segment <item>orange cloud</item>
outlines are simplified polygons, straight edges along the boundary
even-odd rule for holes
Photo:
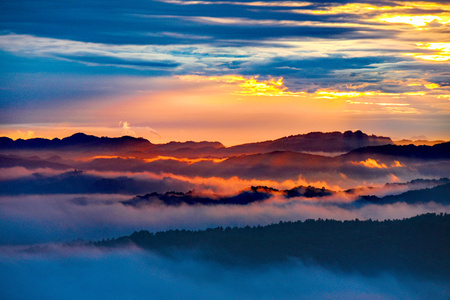
[[[383,168],[387,168],[386,164],[382,163],[379,163],[377,160],[369,158],[365,161],[356,162],[352,161],[351,163],[355,165],[361,165],[368,168],[379,168],[379,169]]]
[[[405,55],[424,60],[440,62],[450,61],[450,43],[446,42],[434,42],[432,43],[418,43],[417,46],[421,49],[427,50],[427,54],[421,52],[415,53],[405,53]],[[428,54],[429,50],[433,50],[436,52],[432,54]],[[440,86],[433,86],[430,88],[436,88]]]
[[[181,80],[198,82],[209,81],[219,82],[229,84],[233,84],[237,83],[240,89],[232,93],[235,95],[250,96],[292,96],[296,97],[305,95],[307,93],[301,92],[291,92],[284,84],[283,78],[264,80],[258,80],[258,76],[248,78],[243,76],[237,75],[211,76],[187,75],[183,76],[178,76]]]
[[[390,166],[393,167],[403,167],[406,166],[402,164],[398,161],[394,161],[394,163]]]
[[[445,24],[448,22],[447,18],[442,18],[438,16],[434,15],[385,15],[384,17],[380,18],[379,17],[379,21],[391,23],[400,23],[407,24],[411,25],[415,27],[420,27],[425,26],[434,21],[437,21],[438,23]]]
[[[401,179],[394,175],[395,174],[390,174],[390,182],[401,182]]]
[[[152,162],[160,160],[174,160],[179,162],[183,162],[189,164],[193,164],[199,162],[206,161],[210,161],[214,163],[218,163],[222,162],[228,158],[198,158],[194,159],[188,158],[180,158],[165,156],[158,156],[154,158],[144,159],[142,159],[146,162]]]
[[[432,22],[436,22],[440,24],[446,24],[450,22],[450,5],[446,5],[442,3],[436,3],[420,1],[411,1],[409,2],[402,2],[392,3],[392,5],[379,6],[374,4],[354,3],[326,7],[319,10],[311,10],[305,9],[299,10],[295,10],[295,12],[303,14],[333,15],[338,14],[351,14],[358,15],[364,18],[365,14],[371,22],[378,22],[396,24],[407,24],[420,29]],[[410,13],[415,10],[419,11],[416,13]]]
[[[163,180],[169,178],[189,183],[195,186],[196,191],[205,194],[210,194],[231,195],[253,186],[266,186],[280,190],[291,189],[298,186],[312,186],[320,188],[324,187],[328,189],[338,191],[344,189],[337,185],[333,185],[329,184],[325,181],[308,181],[300,175],[297,179],[291,179],[283,181],[256,179],[245,179],[235,176],[229,178],[215,177],[208,177],[179,175],[171,173],[162,173],[158,174],[146,171],[142,172],[94,171],[96,170],[90,170],[86,173],[102,176],[107,176],[111,177],[124,176],[141,178],[143,179],[148,178],[156,180]]]

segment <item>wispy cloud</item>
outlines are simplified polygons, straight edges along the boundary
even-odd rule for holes
[[[131,128],[130,124],[126,121],[120,121],[119,124],[123,129],[123,134],[126,135],[136,136],[136,134]]]

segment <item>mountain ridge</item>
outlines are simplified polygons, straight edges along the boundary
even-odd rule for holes
[[[443,280],[447,282],[450,274],[449,246],[450,226],[450,214],[426,214],[401,220],[374,221],[370,220],[361,221],[357,219],[349,221],[323,220],[310,220],[291,222],[282,222],[264,226],[224,228],[220,227],[197,231],[183,230],[171,230],[153,233],[144,230],[114,239],[87,243],[89,245],[101,248],[110,248],[134,245],[142,249],[173,257],[189,251],[193,251],[204,258],[225,264],[256,265],[284,262],[292,263],[292,259],[299,259],[307,263],[312,263],[349,272],[374,273],[390,270]]]
[[[99,137],[85,134],[80,132],[61,139],[56,138],[52,139],[35,138],[26,140],[22,139],[13,140],[7,137],[0,137],[0,150],[77,150],[76,147],[84,147],[80,150],[103,149],[118,149],[122,148],[128,150],[141,151],[151,153],[166,152],[181,155],[185,153],[190,153],[193,155],[224,155],[228,156],[233,155],[263,153],[267,153],[275,151],[285,151],[302,152],[306,151],[315,152],[347,152],[361,147],[393,144],[393,141],[388,137],[364,134],[362,131],[358,130],[354,132],[350,131],[340,132],[312,132],[305,134],[292,135],[273,140],[242,144],[229,147],[225,147],[222,143],[218,142],[203,141],[199,142],[190,141],[184,142],[177,142],[173,141],[165,144],[154,144],[143,138],[137,138],[129,136],[124,136],[115,138],[107,137]]]
[[[366,134],[359,130],[354,132],[350,131],[346,131],[342,133],[337,131],[333,132],[312,132],[305,134],[292,135],[273,140],[245,144],[229,147],[227,152],[230,152],[234,154],[241,152],[250,153],[263,153],[260,151],[252,149],[256,148],[264,148],[263,152],[284,151],[290,151],[299,152],[303,151],[318,152],[346,152],[358,148],[366,146],[375,146],[389,144],[393,144],[392,138]],[[328,148],[323,148],[325,143]]]

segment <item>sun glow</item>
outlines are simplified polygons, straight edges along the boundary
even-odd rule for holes
[[[375,20],[392,23],[404,23],[416,26],[424,26],[435,20],[440,23],[444,24],[449,22],[449,17],[450,5],[446,5],[441,3],[434,3],[418,1],[411,2],[398,2],[391,5],[378,6],[378,5],[362,3],[352,3],[327,7],[317,10],[310,10],[306,9],[300,10],[295,10],[296,13],[325,14],[323,15],[348,14],[356,14],[360,15],[369,14],[373,15],[374,14],[383,13],[378,19],[373,19]],[[421,15],[403,14],[399,13],[402,11],[413,11],[411,10],[430,11],[430,14]]]
[[[211,76],[186,75],[184,76],[178,76],[179,79],[186,81],[192,81],[196,82],[209,81],[220,82],[228,84],[233,84],[237,83],[240,89],[233,92],[234,95],[251,96],[267,96],[271,97],[276,96],[292,96],[297,97],[305,95],[305,92],[292,92],[285,86],[282,76],[278,79],[258,80],[258,76],[250,77],[248,78],[243,76],[237,75]]]
[[[444,42],[437,42],[433,43],[418,43],[417,46],[421,49],[428,50],[432,50],[436,51],[436,54],[414,53],[407,53],[404,55],[412,56],[420,59],[439,62],[442,62],[450,60],[450,43]]]
[[[371,96],[375,95],[375,92],[367,92],[347,91],[318,91],[316,92],[317,98],[335,99],[336,98],[350,98],[366,96]]]
[[[415,27],[422,27],[434,21],[439,22],[437,23],[445,24],[449,22],[448,18],[442,18],[438,16],[432,15],[423,15],[419,16],[409,15],[396,15],[394,16],[388,16],[382,17],[378,20],[380,21],[390,23],[400,23],[407,24],[411,25]]]
[[[289,91],[287,87],[284,84],[282,77],[277,80],[273,79],[262,81],[258,81],[257,78],[251,78],[245,81],[240,85],[241,89],[242,90],[237,93],[242,95],[259,96],[300,96],[304,94],[303,92],[293,92]]]

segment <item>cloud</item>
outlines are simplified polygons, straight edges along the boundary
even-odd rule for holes
[[[368,168],[376,168],[383,169],[388,167],[383,163],[379,163],[377,160],[369,158],[365,161],[356,162],[352,161],[351,163],[355,165],[361,165]]]
[[[137,136],[136,134],[131,128],[130,124],[126,121],[120,121],[119,124],[123,129],[123,134],[126,135],[130,135],[135,137]]]
[[[289,91],[288,87],[285,87],[282,76],[278,79],[273,78],[268,80],[258,80],[258,76],[254,77],[246,77],[238,75],[210,76],[189,75],[186,75],[177,77],[183,81],[188,81],[199,82],[210,81],[228,84],[238,84],[239,88],[232,94],[246,96],[285,96],[300,97],[305,96],[305,92],[295,92]]]
[[[68,241],[77,239],[94,240],[130,234],[134,231],[143,229],[154,231],[173,229],[204,229],[209,227],[224,226],[264,225],[284,221],[292,221],[318,218],[343,220],[356,219],[400,219],[430,212],[450,212],[450,207],[432,202],[412,205],[399,203],[381,205],[369,204],[359,207],[346,205],[354,199],[354,195],[338,195],[328,198],[292,198],[288,200],[283,196],[274,196],[268,201],[258,202],[243,206],[233,205],[182,205],[176,206],[146,205],[136,208],[123,205],[121,202],[131,199],[131,195],[103,194],[46,194],[38,195],[0,196],[1,216],[4,225],[0,229],[0,239],[3,244],[28,244],[32,243]]]
[[[413,56],[415,58],[432,61],[443,62],[450,60],[450,43],[438,42],[433,42],[431,43],[417,43],[418,49],[430,50],[425,52],[419,52],[420,50],[414,53],[405,53],[405,55]],[[429,85],[428,88],[435,88],[439,87],[439,85]]]
[[[399,161],[395,160],[394,163],[392,163],[391,167],[403,167],[406,166]]]
[[[333,271],[319,266],[298,261],[293,261],[288,265],[275,265],[258,268],[232,267],[201,260],[188,253],[171,258],[165,257],[131,248],[127,249],[104,251],[81,247],[70,248],[58,245],[45,245],[36,249],[34,253],[27,253],[16,249],[11,256],[11,249],[0,248],[0,270],[9,276],[0,277],[1,290],[0,295],[3,299],[28,299],[38,295],[46,299],[121,299],[128,298],[139,299],[143,298],[162,299],[274,299],[297,299],[300,294],[303,299],[392,298],[445,298],[447,290],[444,283],[424,280],[416,277],[403,277],[390,272],[371,276]]]
[[[419,117],[428,132],[439,132],[440,137],[447,135],[448,103],[449,89],[447,71],[448,48],[446,44],[449,8],[446,2],[400,2],[392,1],[364,3],[338,1],[333,3],[285,1],[136,1],[132,4],[113,1],[114,9],[104,9],[104,2],[94,0],[95,4],[78,7],[72,2],[60,3],[57,8],[48,0],[40,1],[41,6],[27,0],[23,5],[3,0],[4,19],[0,41],[2,63],[0,98],[3,109],[0,115],[3,124],[51,124],[68,122],[77,126],[84,124],[107,127],[119,120],[127,120],[137,127],[144,126],[149,114],[155,119],[150,126],[167,137],[179,127],[198,132],[213,131],[230,127],[230,123],[256,128],[259,122],[283,132],[320,125],[320,130],[336,130],[336,123],[354,128],[377,128],[405,132],[417,129]],[[169,81],[175,77],[188,75],[214,77],[234,75],[246,78],[229,93],[227,105],[223,105],[225,96],[216,89],[201,90],[202,84],[172,82],[172,86],[161,93],[161,77]],[[169,122],[165,116],[166,110],[155,104],[162,98],[179,100],[177,104],[190,99],[211,105],[195,106],[182,116],[175,115]],[[142,95],[151,111],[141,107],[122,111],[120,116],[99,115],[107,109],[126,106],[137,95]],[[273,114],[268,114],[264,96],[282,95],[285,102],[278,105]],[[329,112],[337,120],[333,125],[310,122]],[[259,94],[260,107],[249,108],[249,96],[238,104],[238,98]],[[227,125],[206,126],[200,123],[207,118],[222,122],[228,121]],[[407,17],[426,21],[426,26],[411,26]],[[406,23],[385,22],[395,16],[401,16]],[[409,86],[411,79],[423,80],[421,85]],[[24,7],[35,12],[32,17],[24,12]],[[434,21],[426,20],[423,16],[433,16]],[[282,87],[276,83],[283,77]],[[265,120],[275,115],[279,119]],[[180,105],[180,112],[188,108]],[[63,101],[64,106],[54,105]],[[242,123],[234,122],[233,116]],[[292,98],[289,106],[285,105]]]
[[[4,168],[3,170],[18,172],[7,177],[0,177],[2,184],[0,190],[0,194],[5,195],[36,194],[81,194],[90,193],[94,194],[98,193],[111,194],[125,194],[129,195],[144,194],[154,192],[165,192],[169,190],[186,191],[193,189],[195,185],[188,182],[169,177],[144,176],[140,175],[130,176],[125,176],[121,173],[114,176],[84,172],[78,170],[58,173],[53,170],[47,172],[46,168],[44,173],[34,172],[39,170],[33,170],[33,173],[29,172],[25,172],[22,168]]]
[[[173,68],[178,66],[183,62],[189,62],[189,58],[179,56],[177,60],[169,51],[164,51],[164,49],[170,50],[171,49],[175,50],[177,47],[131,45],[117,45],[97,43],[87,43],[74,40],[66,40],[51,38],[47,38],[29,35],[9,34],[7,35],[0,35],[0,49],[10,52],[19,54],[24,53],[32,54],[36,56],[47,56],[57,59],[78,61],[88,65],[107,66],[115,65],[116,66],[151,68]]]
[[[152,134],[153,134],[159,137],[160,141],[162,137],[161,136],[155,129],[149,127],[145,127],[146,130]]]
[[[136,131],[141,132],[149,133],[157,136],[161,139],[161,135],[154,129],[149,127],[134,127],[132,128],[129,122],[125,121],[120,121],[119,124],[123,129],[122,133],[123,135],[127,135],[135,137],[137,137]]]
[[[15,166],[17,167],[1,168],[0,169],[0,181],[18,179],[29,176],[33,174],[37,173],[41,174],[45,176],[51,176],[58,175],[64,172],[64,171],[47,168],[26,169],[25,167],[19,166]]]

